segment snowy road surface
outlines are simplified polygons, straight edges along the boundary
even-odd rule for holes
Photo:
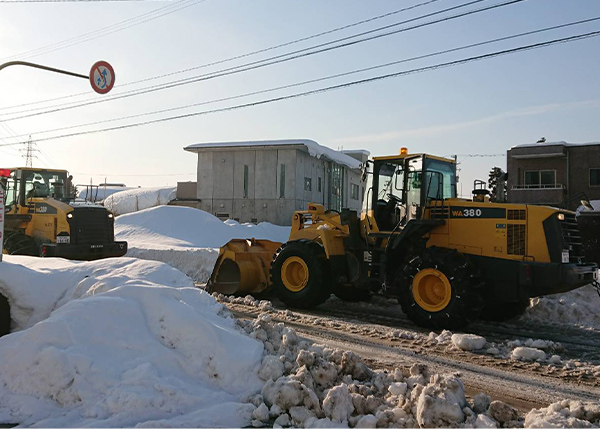
[[[388,369],[400,366],[409,366],[415,363],[424,363],[437,372],[460,373],[468,393],[484,392],[525,412],[565,398],[593,401],[600,397],[600,331],[579,328],[559,329],[555,326],[529,322],[521,323],[488,324],[481,322],[469,327],[470,335],[485,338],[485,345],[476,350],[463,350],[452,341],[452,333],[445,331],[439,335],[417,327],[403,317],[397,303],[377,296],[368,304],[347,303],[332,297],[325,305],[314,311],[285,310],[279,301],[273,300],[272,318],[294,328],[298,334],[315,341],[358,353],[374,368]],[[221,300],[239,317],[251,318],[262,311],[253,300],[220,296]],[[516,357],[513,353],[518,348],[552,352],[546,360],[546,352],[535,360],[528,360],[526,356]],[[536,334],[535,340],[529,336]],[[569,343],[560,343],[566,339]]]

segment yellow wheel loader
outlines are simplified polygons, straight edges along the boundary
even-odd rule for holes
[[[403,148],[399,155],[374,158],[363,166],[365,192],[361,214],[345,209],[340,212],[326,211],[322,205],[310,204],[307,210],[294,213],[289,240],[272,253],[276,243],[265,244],[263,240],[237,240],[237,250],[230,243],[222,249],[207,287],[209,291],[228,293],[253,293],[271,289],[288,307],[309,308],[322,304],[332,293],[345,300],[363,300],[376,291],[397,298],[405,314],[417,325],[437,329],[457,329],[481,317],[498,320],[514,317],[524,311],[531,297],[568,291],[596,281],[598,265],[584,262],[581,242],[574,213],[550,207],[490,202],[485,187],[475,187],[473,200],[457,198],[455,160],[424,154],[410,154]]]
[[[114,215],[101,205],[75,201],[74,190],[71,183],[71,178],[65,170],[60,170],[33,168],[13,168],[11,169],[0,169],[2,185],[5,189],[5,219],[3,243],[3,253],[17,255],[52,256],[78,260],[90,260],[123,255],[127,252],[127,241],[114,242]]]

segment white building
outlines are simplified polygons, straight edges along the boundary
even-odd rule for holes
[[[328,209],[340,210],[344,207],[360,210],[364,189],[360,179],[360,165],[369,157],[369,152],[363,150],[337,151],[318,144],[311,140],[275,140],[265,141],[201,143],[188,146],[183,149],[198,154],[197,180],[197,194],[200,208],[221,218],[230,218],[245,222],[268,222],[290,226],[294,210],[306,210],[309,202],[321,203]]]

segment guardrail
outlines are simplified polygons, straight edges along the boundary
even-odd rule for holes
[[[561,189],[566,189],[565,185],[559,184],[546,185],[540,184],[535,184],[533,185],[514,185],[510,188],[514,190],[525,189],[537,189],[535,190],[544,189],[552,190]]]

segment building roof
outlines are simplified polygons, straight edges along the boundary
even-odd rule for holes
[[[529,144],[523,144],[512,146],[511,149],[520,148],[544,147],[549,146],[569,146],[567,147],[576,146],[587,146],[600,145],[600,142],[576,143],[570,143],[563,141],[556,142],[544,142]]]
[[[200,143],[189,145],[183,149],[191,152],[199,152],[205,150],[220,148],[236,148],[258,146],[256,147],[275,146],[303,146],[311,156],[318,158],[323,158],[348,167],[354,169],[360,168],[360,162],[354,158],[341,152],[319,144],[312,140],[304,139],[290,139],[286,140],[243,141],[231,142],[220,142]]]

